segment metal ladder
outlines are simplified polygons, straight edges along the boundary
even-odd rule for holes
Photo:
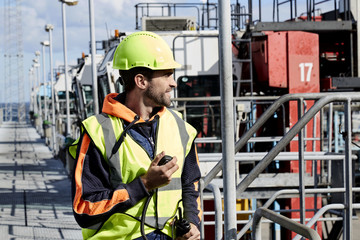
[[[241,86],[242,84],[246,84],[246,83],[250,85],[250,96],[253,96],[253,80],[252,59],[251,38],[249,37],[250,38],[234,39],[233,41],[233,45],[237,46],[237,49],[239,52],[238,58],[234,58],[233,61],[233,73],[235,70],[235,75],[237,79],[232,80],[237,84],[236,85],[235,96],[238,97],[240,96]],[[249,66],[249,78],[247,79],[242,79],[242,72],[244,64],[248,64]],[[242,48],[248,48],[245,50],[247,54],[243,56],[241,56]],[[234,64],[239,64],[239,68],[237,69]]]

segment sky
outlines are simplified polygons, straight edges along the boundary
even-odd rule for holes
[[[32,66],[36,50],[42,54],[42,47],[40,42],[49,40],[49,35],[44,29],[46,24],[51,24],[54,26],[53,35],[53,67],[64,66],[63,45],[62,16],[62,4],[57,0],[42,0],[38,1],[28,0],[20,0],[22,16],[22,31],[23,43],[24,87],[25,101],[29,101],[30,97],[30,89],[29,70]],[[92,0],[94,5],[95,37],[97,41],[104,40],[113,35],[116,28],[121,32],[131,32],[136,31],[135,26],[135,4],[146,2],[187,2],[196,3],[207,2],[204,0],[179,0],[175,1],[163,0]],[[78,57],[79,59],[83,52],[89,54],[90,31],[89,22],[89,0],[79,0],[77,6],[66,6],[67,50],[67,59],[69,65],[75,65]],[[5,88],[4,79],[4,58],[0,57],[0,102],[4,102],[7,95],[5,92],[10,90]],[[272,14],[272,0],[263,0],[263,18]],[[4,24],[1,24],[0,29],[1,42],[0,55],[4,56],[5,39],[4,32]],[[47,79],[50,71],[48,47],[45,54],[45,68]],[[4,19],[4,1],[0,1],[1,3],[0,9],[1,19]],[[238,0],[242,4],[247,4],[248,0]],[[253,1],[253,7],[256,9],[258,1]],[[197,15],[194,13],[188,12],[189,15]],[[42,81],[42,65],[40,77]],[[42,56],[40,56],[40,65],[42,62]],[[230,0],[231,4],[237,0]],[[219,2],[215,0],[209,2]],[[300,2],[306,0],[297,0]],[[256,12],[254,17],[256,18]]]
[[[57,0],[42,0],[38,1],[28,0],[21,0],[22,20],[23,53],[25,100],[29,102],[29,70],[32,65],[36,50],[42,54],[42,47],[40,42],[49,40],[49,33],[45,31],[45,25],[50,24],[54,25],[52,47],[53,45],[53,65],[55,68],[64,64],[63,45],[62,16],[62,3]],[[106,39],[114,34],[115,28],[122,32],[131,32],[135,31],[135,4],[144,0],[93,0],[94,7],[95,37],[97,41]],[[73,6],[66,6],[66,24],[68,65],[76,65],[77,59],[81,57],[83,52],[89,54],[90,31],[89,16],[89,0],[79,0],[77,5]],[[5,102],[4,73],[4,58],[0,57],[0,102]],[[0,56],[4,55],[4,24],[1,24],[1,49]],[[49,54],[47,47],[45,54],[46,77],[50,71]],[[0,1],[1,19],[4,19],[4,6],[3,1]],[[43,75],[41,64],[40,74],[41,80]],[[168,1],[157,0],[156,2],[168,2]],[[155,2],[154,0],[146,0],[146,2]],[[42,56],[40,56],[40,65],[42,62]],[[187,2],[179,0],[178,2]]]

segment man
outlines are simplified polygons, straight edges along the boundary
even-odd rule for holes
[[[177,85],[173,77],[174,69],[181,65],[174,61],[170,48],[159,35],[149,32],[137,32],[126,37],[119,45],[114,53],[113,68],[119,70],[125,89],[121,94],[113,93],[106,96],[101,114],[86,119],[82,124],[82,134],[76,146],[76,163],[73,181],[73,209],[76,220],[83,229],[83,239],[200,239],[199,225],[201,214],[198,185],[200,174],[196,149],[194,142],[196,131],[192,126],[182,120],[179,113],[169,109],[171,92]],[[190,221],[190,231],[176,238],[176,232],[181,232],[177,224],[182,217]],[[158,165],[165,154],[171,156],[172,160],[163,165]],[[69,150],[74,156],[75,147]]]

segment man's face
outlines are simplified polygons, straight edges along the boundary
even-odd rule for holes
[[[148,104],[150,104],[154,107],[164,106],[169,107],[171,103],[170,99],[171,97],[171,92],[177,85],[173,77],[173,69],[168,69],[170,70],[160,70],[154,71],[152,79],[149,81],[149,85],[147,89],[145,91],[145,95],[146,99],[148,102]]]

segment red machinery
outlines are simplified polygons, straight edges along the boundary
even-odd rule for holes
[[[299,93],[320,92],[319,61],[319,38],[317,34],[298,31],[285,31],[281,32],[264,32],[264,35],[253,39],[252,48],[254,69],[257,74],[257,82],[264,88],[282,88],[287,93]],[[320,151],[320,142],[314,138],[320,139],[320,118],[317,114],[316,121],[315,132],[313,129],[314,119],[307,125],[306,134],[307,142],[306,140],[305,151]],[[286,127],[291,128],[298,120],[298,109],[297,102],[293,101],[287,106],[286,113]],[[283,167],[283,171],[296,173],[299,172],[298,161],[290,161]],[[299,198],[292,198],[286,202],[286,206],[290,209],[299,209]],[[298,140],[293,140],[287,150],[293,152],[298,152]],[[306,197],[306,209],[314,209],[314,197]],[[306,161],[306,172],[311,174],[313,166],[311,161]],[[300,212],[291,212],[288,217],[295,218],[300,218]],[[307,101],[304,108],[308,109],[313,105],[313,101]],[[321,207],[321,198],[317,197],[317,208]],[[313,212],[306,212],[306,218],[314,216]],[[322,228],[318,228],[320,234]],[[319,165],[316,169],[320,169]]]

